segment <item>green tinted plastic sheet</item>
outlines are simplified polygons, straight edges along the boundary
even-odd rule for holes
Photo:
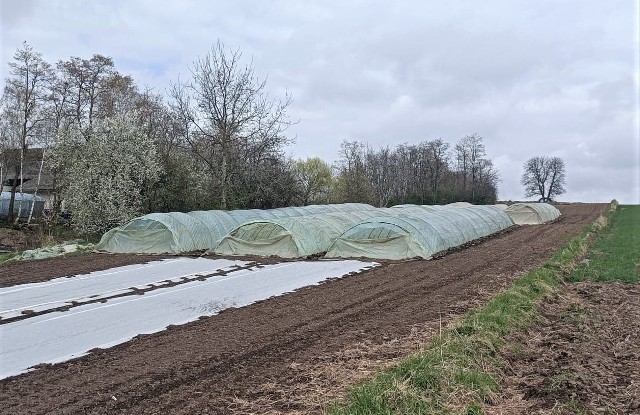
[[[354,226],[338,237],[328,251],[325,257],[361,257],[396,260],[417,257],[428,259],[437,253],[498,232],[514,225],[513,221],[501,209],[491,206],[471,206],[422,212],[412,210],[402,213],[402,208],[397,208],[401,213],[391,216],[372,218]]]
[[[354,210],[361,211],[375,211],[374,207],[366,204],[352,203],[344,204],[316,205],[297,207],[290,207],[264,210],[258,209],[223,211],[219,210],[205,211],[197,211],[186,213],[175,212],[165,213],[153,213],[136,218],[123,225],[113,229],[104,234],[96,249],[109,252],[120,253],[179,253],[211,249],[218,245],[219,241],[233,229],[243,224],[254,220],[293,217]]]
[[[514,222],[519,225],[531,225],[547,223],[558,219],[561,215],[560,211],[553,206],[547,203],[517,203],[508,207],[505,211]]]

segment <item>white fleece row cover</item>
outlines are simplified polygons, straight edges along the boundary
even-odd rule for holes
[[[233,229],[242,224],[253,220],[312,215],[316,214],[346,211],[355,211],[376,210],[372,205],[356,203],[346,203],[342,204],[314,205],[299,207],[289,207],[263,210],[259,209],[223,211],[222,210],[198,211],[186,213],[175,212],[167,213],[152,213],[134,219],[105,233],[96,247],[97,250],[115,253],[172,253],[177,254],[187,252],[212,249]]]
[[[58,278],[44,282],[17,285],[0,289],[0,318],[7,319],[24,315],[30,312],[41,312],[75,304],[137,292],[136,291],[183,281],[214,273],[228,272],[249,263],[242,261],[233,261],[224,259],[186,258],[182,257],[150,262],[145,264],[128,265],[78,276]]]
[[[379,265],[373,262],[324,260],[309,262],[290,262],[234,271],[227,274],[211,277],[203,281],[195,280],[179,285],[157,289],[141,295],[129,295],[108,300],[104,303],[96,303],[75,307],[63,312],[54,312],[0,325],[0,379],[26,372],[36,365],[46,363],[58,363],[88,354],[93,348],[107,348],[127,341],[140,334],[162,331],[169,325],[178,325],[197,320],[200,316],[212,316],[229,307],[241,307],[330,279],[343,277],[352,272],[358,272]],[[211,263],[214,268],[224,264]],[[133,278],[139,271],[132,270]],[[176,278],[180,274],[176,274],[168,278]]]

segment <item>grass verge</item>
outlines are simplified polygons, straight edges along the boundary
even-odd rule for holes
[[[505,342],[506,335],[514,330],[525,328],[536,318],[536,307],[543,298],[555,292],[565,276],[574,271],[585,256],[596,235],[601,234],[609,222],[611,214],[597,220],[571,239],[548,260],[539,267],[516,281],[482,307],[470,311],[455,328],[444,331],[423,350],[373,378],[351,389],[346,399],[331,406],[328,410],[331,415],[356,414],[448,414],[455,413],[473,415],[482,413],[483,404],[493,402],[499,391],[499,376],[502,366],[498,352]],[[617,203],[612,202],[612,214]]]
[[[598,238],[595,242],[588,260],[583,262],[579,268],[566,278],[570,281],[582,281],[586,280],[597,281],[620,281],[630,283],[636,283],[640,281],[640,205],[620,205],[617,214],[611,218],[610,231]]]

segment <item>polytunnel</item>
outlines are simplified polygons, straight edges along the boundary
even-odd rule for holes
[[[438,210],[447,209],[449,208],[448,205],[424,205],[406,204],[402,204],[400,205],[396,205],[391,207],[391,209],[398,209],[415,208],[419,208],[428,211],[434,211]]]
[[[473,206],[471,203],[467,202],[454,202],[446,205],[444,206],[455,208],[461,208]]]
[[[13,215],[22,218],[28,218],[31,211],[31,206],[33,205],[33,216],[38,217],[42,214],[45,202],[44,198],[30,194],[16,192],[14,196]],[[10,199],[11,197],[11,192],[0,192],[0,217],[7,217],[9,212]]]
[[[153,213],[136,218],[121,226],[106,232],[96,246],[96,249],[114,253],[176,253],[197,250],[213,244],[212,236],[204,222],[197,218],[188,214],[179,212],[172,212],[168,213]]]
[[[236,228],[223,238],[213,252],[222,255],[244,255],[277,256],[285,258],[299,258],[326,252],[335,239],[351,227],[372,217],[383,215],[390,209],[376,209],[372,210],[356,210],[314,215],[251,221]]]
[[[507,204],[503,204],[499,203],[501,204],[494,204],[493,206],[500,209],[504,211],[505,210],[509,207]]]
[[[463,208],[439,210],[418,215],[414,213],[375,217],[354,226],[343,233],[333,244],[327,252],[326,257],[338,257],[349,258],[360,257],[396,260],[418,257],[429,259],[436,253],[498,232],[514,225],[513,221],[501,209],[490,206],[472,206]]]
[[[418,207],[430,211],[442,210],[446,209],[459,208],[475,206],[468,202],[454,202],[444,205],[427,205],[405,204],[395,205],[390,208],[395,209],[399,209],[411,207]]]
[[[553,221],[559,218],[561,214],[559,210],[553,206],[547,203],[516,203],[508,207],[505,211],[514,222],[519,225],[526,225],[541,224]]]
[[[362,211],[375,211],[374,207],[366,204],[351,203],[347,204],[317,205],[298,207],[291,207],[263,210],[259,209],[224,211],[218,210],[183,213],[177,212],[148,214],[134,219],[105,233],[95,249],[116,253],[178,253],[210,249],[216,246],[220,240],[233,229],[246,222],[259,219],[270,219],[282,217],[311,215],[323,212],[335,212],[355,210]]]

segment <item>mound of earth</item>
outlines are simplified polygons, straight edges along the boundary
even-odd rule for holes
[[[12,251],[25,249],[28,247],[28,243],[26,234],[22,231],[8,228],[0,228],[0,250]]]

